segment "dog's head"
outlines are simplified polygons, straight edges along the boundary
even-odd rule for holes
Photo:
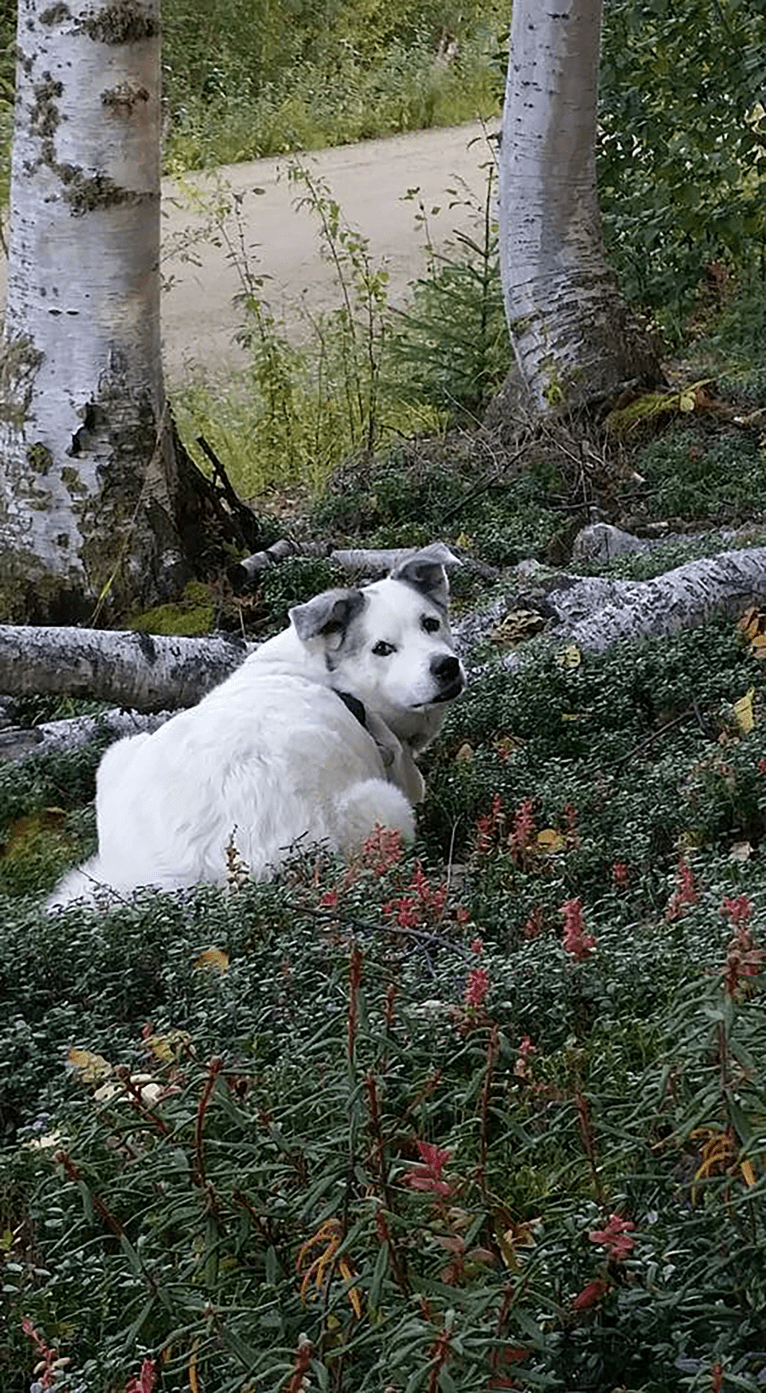
[[[351,694],[383,719],[394,733],[417,749],[423,747],[437,733],[446,705],[462,692],[466,680],[461,663],[455,654],[448,619],[449,588],[445,566],[457,561],[443,544],[434,544],[414,554],[384,579],[360,589],[330,590],[289,611],[292,625],[302,643],[322,656],[334,688]]]

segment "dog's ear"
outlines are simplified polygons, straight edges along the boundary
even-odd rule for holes
[[[446,610],[449,596],[449,586],[445,567],[461,564],[458,558],[442,542],[436,542],[418,551],[391,572],[391,579],[402,581],[415,587],[436,605]]]
[[[304,642],[320,637],[333,640],[332,647],[339,647],[346,630],[351,622],[364,608],[365,599],[361,591],[354,589],[336,589],[322,593],[306,603],[292,607],[288,614],[299,638]]]

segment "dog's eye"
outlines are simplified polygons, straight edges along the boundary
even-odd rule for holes
[[[396,651],[394,645],[384,641],[380,641],[375,644],[372,650],[373,654],[377,656],[383,657],[387,656]]]
[[[438,631],[441,626],[439,620],[432,616],[423,616],[421,620],[421,626],[424,631],[428,633],[433,633]]]

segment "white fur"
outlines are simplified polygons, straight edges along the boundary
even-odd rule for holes
[[[178,714],[155,732],[122,739],[105,752],[97,775],[98,854],[64,879],[47,902],[49,908],[80,899],[98,903],[103,886],[122,897],[142,885],[168,889],[226,880],[226,847],[232,840],[254,879],[267,878],[292,850],[320,843],[347,856],[360,847],[378,824],[396,829],[409,841],[414,835],[413,805],[424,788],[413,755],[437,733],[445,705],[463,685],[462,668],[456,673],[445,609],[447,584],[440,563],[447,549],[436,547],[419,554],[425,560],[363,590],[331,592],[291,611],[291,627],[262,645],[241,667],[193,708]],[[364,727],[336,693],[339,689],[365,704]],[[396,650],[382,656],[371,651],[382,642]],[[439,632],[425,632],[437,620]]]

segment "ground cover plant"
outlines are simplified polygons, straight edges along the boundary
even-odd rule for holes
[[[764,1362],[762,1239],[764,1170],[763,870],[760,855],[766,809],[766,737],[757,694],[752,725],[742,721],[740,697],[762,687],[760,663],[746,636],[729,621],[661,642],[633,644],[569,667],[545,652],[514,678],[490,673],[449,716],[414,853],[381,832],[353,866],[301,859],[273,886],[249,887],[232,864],[230,892],[151,898],[100,917],[76,910],[46,920],[28,886],[5,885],[1,944],[3,1282],[9,1318],[0,1351],[4,1388],[27,1389],[36,1363],[44,1388],[297,1388],[305,1376],[322,1388],[645,1388],[761,1387]],[[75,785],[62,764],[30,779],[26,766],[3,771],[3,825]]]

